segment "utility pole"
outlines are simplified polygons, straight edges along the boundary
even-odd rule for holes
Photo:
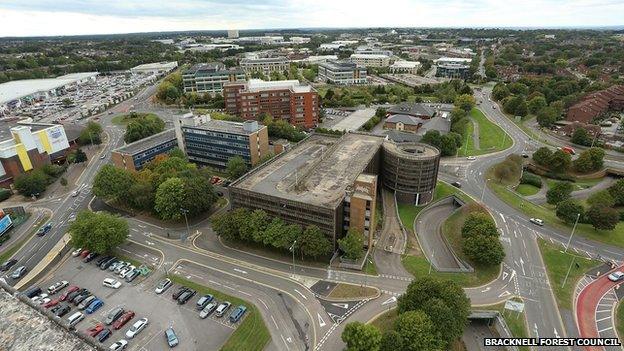
[[[565,249],[564,253],[567,253],[567,251],[569,247],[573,236],[578,223],[580,217],[580,213],[578,213],[577,216],[576,220],[574,225],[570,236],[566,246]]]
[[[180,210],[184,215],[187,229],[187,233],[181,237],[181,241],[183,242],[187,240],[185,239],[190,236],[190,231],[187,216],[188,210],[183,208],[180,208]]]
[[[572,267],[574,261],[576,257],[575,255],[572,255],[572,260],[568,269],[566,275],[562,284],[562,289],[565,285],[567,280]]]
[[[292,261],[293,259],[292,268],[292,273],[293,279],[295,276],[295,246],[297,242],[297,240],[295,240],[289,249],[292,253]]]

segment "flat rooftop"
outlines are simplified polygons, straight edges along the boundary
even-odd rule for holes
[[[114,150],[113,151],[123,154],[134,155],[171,140],[176,139],[175,133],[175,129],[169,129],[162,132],[134,142]]]
[[[255,92],[269,90],[279,90],[288,89],[292,91],[297,93],[306,92],[311,92],[313,88],[309,85],[303,84],[297,80],[288,80],[270,81],[266,81],[259,79],[250,79],[247,83],[247,90],[251,92]]]
[[[82,73],[75,73],[69,74],[55,78],[17,80],[7,82],[0,84],[0,105],[5,103],[38,93],[52,90],[75,83],[86,78],[97,76],[99,72],[86,72]]]
[[[257,124],[258,128],[256,129],[245,130],[244,127],[245,122],[237,122],[211,119],[203,123],[196,125],[181,125],[182,128],[204,129],[205,130],[218,131],[233,134],[245,135],[249,135],[258,131],[266,127],[258,122]],[[246,122],[249,124],[253,124],[254,123]]]
[[[440,154],[439,150],[427,144],[417,142],[405,143],[400,143],[398,144],[394,142],[388,141],[384,143],[384,148],[395,154],[398,154],[402,157],[407,157],[411,159],[415,158],[424,157],[432,157]]]
[[[232,187],[290,200],[333,209],[337,206],[344,196],[346,190],[364,170],[383,142],[383,137],[352,133],[348,133],[341,137],[314,134],[298,144],[292,149],[248,174],[232,185]]]

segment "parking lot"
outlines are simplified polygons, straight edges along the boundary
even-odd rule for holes
[[[199,313],[196,309],[196,303],[201,296],[197,294],[184,305],[178,305],[171,295],[180,287],[174,284],[160,295],[155,293],[154,289],[156,285],[164,276],[162,271],[153,271],[146,277],[140,276],[129,284],[113,272],[99,269],[95,264],[96,260],[85,264],[80,257],[68,257],[52,276],[46,277],[43,283],[38,284],[43,290],[58,281],[65,280],[69,281],[69,286],[75,285],[87,289],[103,301],[104,305],[92,315],[85,315],[85,319],[76,325],[76,330],[83,333],[89,328],[99,323],[103,323],[110,311],[118,307],[135,312],[135,316],[117,331],[110,326],[104,326],[111,329],[112,334],[102,345],[107,348],[121,338],[129,341],[128,350],[170,350],[163,333],[170,326],[174,329],[180,343],[175,349],[182,350],[219,350],[237,326],[228,320],[229,312],[223,318],[217,318],[214,313],[204,319],[199,319]],[[125,333],[139,318],[148,318],[150,324],[132,339],[126,338]],[[105,278],[113,278],[122,282],[120,289],[105,288],[102,283]],[[78,310],[74,305],[70,303],[71,311],[62,318],[66,318]],[[148,253],[146,248],[146,253],[137,256],[144,256],[150,262],[154,257]],[[56,299],[64,290],[51,297]]]

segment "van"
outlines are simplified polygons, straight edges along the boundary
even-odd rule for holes
[[[70,326],[73,327],[77,324],[84,319],[84,314],[80,312],[76,312],[69,317],[67,321]]]
[[[42,292],[41,288],[34,286],[36,287],[32,287],[25,291],[24,294],[25,296],[32,299],[34,297],[38,295]]]
[[[242,317],[246,311],[247,309],[245,306],[241,305],[240,305],[231,313],[229,319],[231,323],[237,323]]]
[[[62,281],[61,281],[54,284],[47,289],[48,294],[52,295],[58,292],[64,288],[69,284],[68,281],[64,281],[66,280]]]

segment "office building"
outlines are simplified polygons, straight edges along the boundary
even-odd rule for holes
[[[367,84],[367,72],[366,67],[357,65],[356,63],[340,61],[330,61],[323,63],[318,64],[318,78],[324,82],[340,85]]]
[[[202,166],[207,166],[221,170],[225,169],[229,160],[234,157],[238,156],[242,157],[249,168],[254,166],[269,154],[268,138],[268,129],[256,121],[234,122],[211,119],[209,115],[197,116],[189,113],[175,120],[175,131],[179,146],[185,153],[190,161]]]
[[[232,39],[240,38],[239,37],[239,31],[237,30],[228,30],[227,33],[227,38]]]
[[[233,82],[246,79],[243,71],[235,69],[228,69],[221,63],[210,63],[206,64],[196,64],[182,74],[185,93],[195,92],[200,94],[207,93],[213,95],[223,93],[223,85],[228,82]]]
[[[416,61],[411,61],[399,60],[391,64],[389,68],[390,68],[390,72],[395,74],[400,73],[417,74],[418,70],[421,66],[420,62]]]
[[[318,124],[319,104],[318,94],[311,86],[303,84],[296,80],[272,81],[265,81],[257,79],[251,79],[247,82],[239,82],[227,83],[224,87],[225,109],[227,113],[239,116],[247,120],[255,120],[263,113],[270,114],[273,118],[286,120],[292,125],[307,128],[313,128]]]
[[[260,72],[268,77],[273,72],[277,72],[281,73],[288,72],[290,68],[289,60],[284,57],[269,57],[267,58],[243,58],[240,62],[240,66],[243,71],[248,74],[251,74],[255,72]]]
[[[386,55],[376,54],[352,54],[350,57],[351,62],[355,63],[358,65],[368,67],[386,67],[390,66],[391,61],[391,57]]]
[[[339,136],[314,134],[231,184],[229,188],[232,206],[263,210],[288,222],[304,226],[315,225],[330,237],[335,244],[351,227],[360,230],[366,238],[365,243],[371,246],[376,221],[375,208],[379,177],[387,176],[388,180],[379,180],[396,193],[399,200],[413,204],[424,204],[431,200],[436,181],[440,152],[433,147],[413,142],[404,146],[385,140],[380,136],[355,132]],[[382,159],[387,153],[389,160]]]
[[[470,64],[473,59],[467,58],[458,58],[445,57],[435,60],[436,68],[436,77],[467,79],[470,74]]]
[[[178,146],[174,129],[170,129],[165,131],[131,143],[112,151],[111,156],[111,160],[116,167],[132,171],[140,171],[147,163],[152,161],[159,155],[166,154],[170,151]]]
[[[20,125],[10,128],[11,139],[0,142],[0,186],[5,187],[13,183],[15,178],[31,170],[40,168],[42,165],[50,164],[52,160],[63,159],[70,147],[63,125],[51,124],[29,124],[27,125]]]
[[[403,102],[392,107],[387,110],[387,115],[399,115],[397,114],[407,115],[415,117],[422,119],[429,119],[435,116],[437,113],[436,109],[431,105],[423,103],[417,103]]]
[[[163,62],[151,63],[139,65],[130,69],[131,72],[135,74],[144,74],[159,75],[163,75],[168,73],[172,71],[178,67],[177,60],[172,62]]]
[[[391,57],[393,54],[392,50],[383,49],[378,47],[372,47],[362,46],[357,48],[354,52],[354,54],[368,54],[381,55]]]

